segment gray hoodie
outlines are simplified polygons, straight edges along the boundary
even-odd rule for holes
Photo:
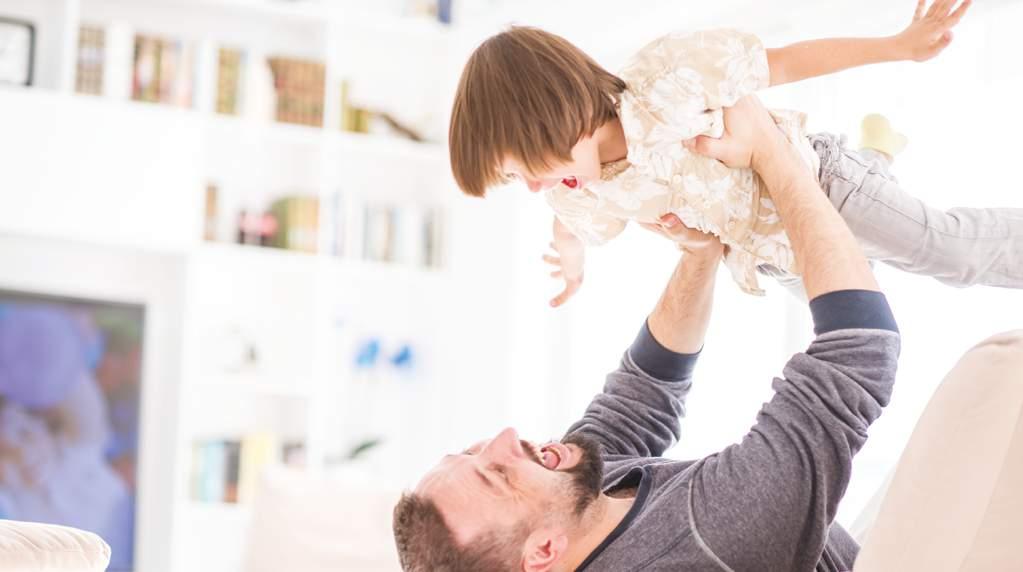
[[[810,302],[817,336],[806,352],[794,355],[773,384],[774,396],[759,412],[755,424],[741,442],[700,460],[678,461],[658,457],[680,439],[681,423],[697,354],[676,354],[661,346],[644,326],[617,370],[609,375],[603,392],[593,399],[582,419],[570,428],[600,441],[605,464],[605,491],[636,486],[636,502],[622,522],[578,569],[589,571],[811,571],[843,572],[851,570],[859,547],[833,519],[848,484],[854,456],[866,442],[868,428],[890,399],[901,341],[887,301],[881,293],[853,290],[828,293]]]

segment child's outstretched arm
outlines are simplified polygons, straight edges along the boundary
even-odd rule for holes
[[[952,29],[961,19],[971,5],[971,0],[935,0],[927,9],[927,0],[918,0],[913,20],[905,30],[893,36],[878,38],[837,38],[806,41],[779,48],[766,50],[770,72],[770,85],[774,86],[829,74],[851,68],[872,64],[904,60],[925,61],[937,56],[952,40]]]
[[[543,258],[547,263],[555,266],[555,270],[551,272],[551,277],[564,279],[565,284],[564,290],[549,302],[553,308],[563,304],[576,293],[582,284],[585,255],[585,247],[583,241],[577,237],[555,216],[553,226],[553,240],[549,245],[556,255],[546,254]]]

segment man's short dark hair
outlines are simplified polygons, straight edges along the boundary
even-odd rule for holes
[[[486,533],[473,540],[466,546],[459,546],[433,500],[411,493],[404,493],[395,507],[393,515],[393,532],[401,566],[407,572],[505,572],[516,569],[519,562],[524,539],[522,534],[506,534]]]

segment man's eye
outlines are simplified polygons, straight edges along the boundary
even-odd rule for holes
[[[510,481],[508,473],[505,467],[496,465],[490,467],[493,471],[499,474],[506,482]]]

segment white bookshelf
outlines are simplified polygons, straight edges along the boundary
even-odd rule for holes
[[[305,442],[309,469],[317,470],[365,437],[373,436],[389,417],[379,415],[373,428],[358,427],[346,414],[364,408],[356,399],[390,400],[396,416],[411,414],[421,390],[402,390],[400,376],[377,381],[371,391],[352,378],[348,360],[361,335],[382,335],[385,345],[412,340],[429,340],[420,350],[436,365],[450,353],[459,323],[448,320],[445,313],[465,288],[450,267],[430,268],[360,260],[356,239],[340,257],[331,253],[327,207],[337,192],[355,205],[375,201],[442,209],[447,226],[441,245],[451,245],[458,210],[444,145],[340,131],[340,79],[369,76],[373,65],[401,74],[400,52],[412,53],[404,67],[412,83],[396,94],[404,79],[378,87],[363,79],[363,98],[384,97],[392,107],[405,96],[414,118],[416,109],[436,110],[449,77],[424,85],[422,66],[448,67],[457,32],[431,22],[389,15],[385,7],[365,24],[347,17],[345,3],[290,3],[232,0],[0,0],[0,14],[23,17],[37,24],[36,85],[28,88],[0,86],[0,123],[11,136],[0,138],[0,154],[5,166],[0,176],[0,233],[89,244],[118,251],[163,253],[183,259],[183,300],[179,319],[180,377],[175,386],[179,412],[175,451],[143,451],[144,455],[160,455],[159,470],[173,471],[173,498],[146,498],[139,510],[166,515],[148,535],[161,537],[172,557],[156,562],[140,544],[138,561],[144,572],[235,570],[241,561],[250,506],[197,503],[190,498],[191,444],[199,438],[239,438],[255,430]],[[309,127],[213,113],[217,46],[245,49],[255,56],[270,54],[315,59],[326,63],[327,88],[324,127]],[[205,187],[213,181],[222,191],[221,237],[227,238],[236,207],[295,192],[320,198],[320,235],[316,254],[202,240]],[[190,109],[130,100],[132,40],[137,32],[193,42],[196,52],[193,104]],[[103,96],[74,94],[78,26],[83,23],[104,28],[107,41]],[[225,366],[217,348],[239,332],[253,342],[259,355],[257,365]],[[151,414],[145,424],[162,423]],[[439,367],[422,375],[439,376]]]

